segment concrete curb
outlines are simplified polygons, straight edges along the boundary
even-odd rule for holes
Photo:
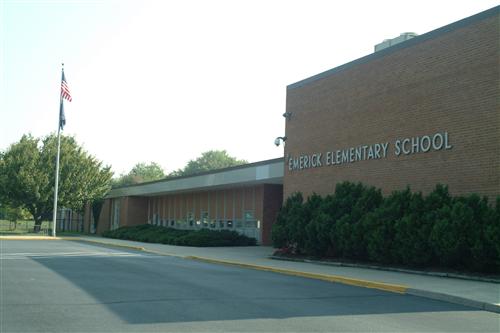
[[[108,246],[113,247],[129,249],[140,251],[157,255],[168,256],[180,258],[186,258],[186,256],[170,253],[157,251],[140,246],[136,246],[106,242],[98,240],[94,240],[86,239],[75,237],[66,237],[68,238],[63,238],[63,239],[71,241],[78,241],[87,242],[92,244],[96,244]]]
[[[454,278],[458,279],[483,282],[500,283],[500,279],[485,277],[473,276],[462,274],[442,272],[422,271],[410,269],[391,267],[363,264],[336,262],[325,261],[309,259],[293,258],[284,257],[271,255],[268,258],[275,260],[310,263],[328,266],[341,267],[345,267],[362,268],[385,271],[397,272],[421,275],[440,277]]]
[[[57,237],[55,238],[51,236],[0,236],[0,240],[58,240],[61,238]]]
[[[114,247],[120,248],[133,249],[131,250],[145,251],[144,247],[127,245],[122,244],[110,243],[97,240],[93,240],[81,238],[76,236],[63,236],[61,237],[43,236],[0,236],[0,240],[56,240],[77,241]]]
[[[103,245],[108,246],[120,248],[130,249],[140,251],[145,251],[145,248],[140,246],[125,245],[123,244],[112,243],[97,241],[86,239],[79,238],[75,237],[68,237],[64,238],[64,237],[60,239],[71,241],[76,241],[87,242],[87,243]]]
[[[472,300],[462,297],[442,293],[419,289],[411,288],[407,286],[352,278],[343,276],[331,275],[283,269],[267,266],[250,264],[239,262],[195,256],[187,256],[153,250],[144,247],[105,242],[98,240],[92,240],[68,236],[64,237],[38,236],[0,236],[0,240],[58,240],[79,241],[101,245],[135,250],[158,255],[174,257],[211,263],[220,264],[271,272],[320,280],[329,282],[338,283],[361,287],[370,288],[402,294],[407,294],[471,307],[495,313],[500,313],[500,304],[496,304]],[[299,261],[311,263],[319,263],[312,260],[288,260],[291,261]],[[282,258],[270,256],[271,259],[282,259]],[[361,268],[369,268],[365,267],[358,266]]]
[[[377,289],[396,293],[405,294],[408,287],[400,285],[377,282],[340,276],[323,274],[313,273],[271,267],[230,261],[194,256],[187,256],[184,258],[200,261],[212,263],[228,265],[241,267],[284,274],[288,275],[304,277],[314,279],[351,285],[361,287]]]
[[[189,259],[186,256],[182,255],[180,255],[172,253],[158,251],[145,248],[143,248],[143,251],[147,253],[155,254],[156,255],[173,257],[185,259]]]
[[[364,265],[345,263],[333,263],[306,259],[284,258],[277,256],[270,256],[270,259],[318,264],[330,266],[361,268],[371,269],[393,271],[405,273],[416,274],[440,277],[455,278],[474,281],[499,283],[497,279],[493,279],[468,277],[468,276],[454,274],[452,273],[424,272],[413,270],[392,268],[390,269],[385,269],[379,266]],[[412,288],[408,287],[405,293],[411,295],[458,304],[475,308],[491,312],[500,313],[500,305],[492,303],[483,302],[444,293]]]
[[[55,236],[57,237],[49,236],[34,236],[36,235],[30,236],[14,236],[8,235],[10,236],[0,236],[0,240],[79,240],[81,239],[77,236]]]
[[[407,294],[437,300],[458,304],[475,308],[491,312],[500,313],[500,305],[468,299],[463,297],[455,296],[443,293],[436,292],[425,290],[410,288],[407,290]]]

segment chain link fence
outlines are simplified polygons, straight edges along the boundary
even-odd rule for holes
[[[35,226],[35,222],[32,220],[28,220],[16,221],[0,220],[0,234],[25,234],[36,233],[49,234],[49,228],[51,231],[51,222],[46,221],[42,222],[41,226]]]

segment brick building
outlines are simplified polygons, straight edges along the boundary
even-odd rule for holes
[[[112,189],[107,196],[101,211],[96,229],[93,229],[92,214],[88,206],[86,210],[85,232],[98,233],[124,226],[130,226],[148,223],[155,225],[194,230],[205,228],[216,230],[233,230],[256,239],[259,244],[269,245],[271,241],[270,236],[271,227],[281,206],[283,194],[283,159],[271,160],[248,164],[185,177],[179,177]]]
[[[500,194],[500,93],[500,29],[499,6],[489,10],[381,50],[364,57],[288,86],[287,91],[287,107],[284,185],[284,197],[299,190],[306,195],[316,192],[323,195],[332,192],[336,183],[346,180],[381,187],[386,194],[409,185],[412,190],[429,192],[439,183],[448,185],[451,194],[458,195],[474,192],[492,197]]]
[[[256,238],[262,244],[270,244],[270,231],[283,200],[293,193],[300,191],[306,196],[314,192],[323,195],[332,193],[337,183],[344,181],[360,182],[381,188],[385,194],[410,186],[411,190],[427,193],[439,183],[448,185],[452,195],[475,193],[492,197],[500,195],[500,5],[486,11],[422,35],[406,34],[378,45],[374,53],[290,85],[287,89],[286,112],[286,139],[284,159],[269,160],[188,177],[183,177],[113,189],[107,196],[96,230],[92,230],[90,209],[86,214],[85,231],[98,233],[121,226],[149,223],[187,229],[207,228],[235,230]]]

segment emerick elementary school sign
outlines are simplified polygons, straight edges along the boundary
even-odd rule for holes
[[[404,155],[408,155],[420,153],[425,153],[431,151],[448,150],[452,149],[447,131],[441,133],[439,132],[432,135],[428,135],[399,139],[395,140],[391,146],[389,142],[378,143],[367,145],[363,145],[324,152],[309,154],[302,154],[297,157],[287,155],[288,171],[301,170],[326,166],[333,166],[352,163],[360,161],[380,159],[388,157],[390,145],[393,149],[393,154],[398,157]]]

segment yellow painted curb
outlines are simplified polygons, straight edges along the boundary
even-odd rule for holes
[[[104,242],[96,240],[92,240],[75,237],[64,237],[36,236],[0,236],[0,240],[60,240],[79,241],[121,248],[136,250],[159,255],[202,261],[211,263],[222,264],[264,271],[268,271],[283,274],[303,277],[325,281],[334,282],[356,286],[376,289],[403,294],[407,292],[408,288],[407,286],[364,280],[341,276],[304,272],[258,265],[202,257],[196,256],[187,256],[150,250],[143,247]]]
[[[390,284],[353,278],[340,276],[315,273],[311,273],[271,267],[228,261],[208,258],[193,256],[187,256],[184,258],[213,263],[222,264],[254,269],[258,270],[274,272],[288,275],[297,276],[320,280],[331,282],[335,282],[350,285],[381,290],[403,294],[407,292],[408,287],[402,285]]]
[[[59,237],[53,238],[55,237],[49,236],[0,236],[0,240],[59,240]]]
[[[0,236],[0,240],[79,240],[81,239],[77,236],[55,236],[57,237],[49,236],[35,236],[37,235],[29,236],[18,236],[10,235],[8,236]]]

